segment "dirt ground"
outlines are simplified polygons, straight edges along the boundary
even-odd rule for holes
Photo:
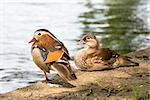
[[[50,82],[43,81],[34,83],[31,85],[26,87],[20,88],[10,92],[4,94],[0,94],[0,100],[149,100],[150,98],[150,72],[149,74],[150,68],[150,48],[147,49],[141,50],[139,51],[126,54],[129,58],[130,56],[133,61],[139,62],[139,66],[129,67],[122,67],[114,69],[101,71],[89,72],[83,72],[79,71],[76,73],[78,78],[77,80],[69,82],[69,83],[63,80],[58,76],[52,78]]]

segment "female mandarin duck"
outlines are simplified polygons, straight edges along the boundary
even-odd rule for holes
[[[122,66],[138,66],[139,64],[128,59],[129,58],[125,56],[121,56],[108,48],[99,48],[99,42],[96,37],[95,35],[91,34],[87,34],[79,41],[83,44],[85,44],[88,46],[78,51],[75,56],[75,62],[77,66],[78,68],[79,66],[79,69],[87,71],[101,70],[108,69],[116,68]]]
[[[59,41],[52,33],[45,29],[40,29],[36,31],[35,32],[33,38],[29,43],[33,42],[32,47],[31,54],[32,52],[32,57],[34,62],[44,73],[47,81],[49,80],[46,74],[50,72],[50,70],[54,70],[54,71],[58,72],[59,76],[60,76],[64,79],[68,81],[77,79],[76,76],[72,70],[70,64],[68,60],[70,60],[69,54],[68,51],[62,42]]]

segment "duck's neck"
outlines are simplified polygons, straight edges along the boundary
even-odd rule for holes
[[[87,49],[90,50],[98,50],[99,48],[99,42],[97,41],[96,45],[92,46],[88,46]]]
[[[86,54],[90,54],[96,52],[97,51],[99,47],[87,47],[86,50]]]
[[[94,45],[89,46],[89,49],[95,50],[99,49],[99,41],[98,40],[94,40],[97,42],[93,44]]]

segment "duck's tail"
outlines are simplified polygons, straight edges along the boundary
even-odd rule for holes
[[[68,81],[74,80],[77,79],[76,75],[75,74],[72,70],[70,66],[70,64],[62,62],[57,62],[53,63],[53,64],[51,68],[55,71],[58,72],[59,76]]]
[[[118,67],[131,66],[139,66],[139,63],[132,61],[127,57],[125,56],[120,56],[116,58],[115,59],[115,60],[113,64],[114,67]]]

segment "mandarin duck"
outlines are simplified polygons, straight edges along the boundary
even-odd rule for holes
[[[51,32],[46,29],[40,29],[35,31],[33,38],[29,43],[33,43],[31,49],[32,58],[34,62],[44,73],[45,77],[47,81],[49,80],[47,74],[45,73],[49,73],[51,69],[52,70],[57,72],[59,76],[68,81],[77,79],[76,75],[75,74],[71,68],[69,61],[70,59],[68,51],[62,42],[57,39]]]
[[[109,69],[126,66],[138,66],[139,64],[130,60],[128,57],[120,55],[116,53],[112,50],[108,48],[100,48],[99,46],[99,42],[95,35],[93,34],[88,34],[84,35],[82,39],[79,41],[83,44],[87,45],[88,46],[78,51],[77,52],[75,55],[74,60],[75,58],[75,63],[80,70],[87,71],[102,70]]]

